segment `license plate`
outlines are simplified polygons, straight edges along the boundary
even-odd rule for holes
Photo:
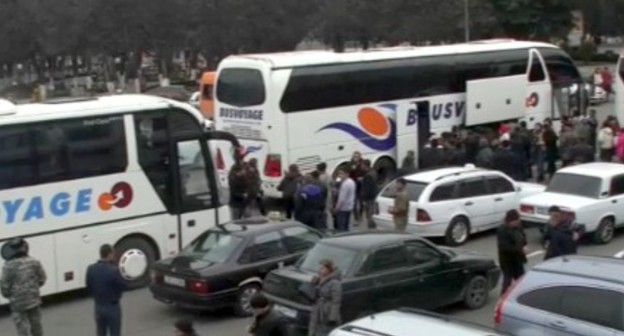
[[[275,305],[274,308],[283,315],[290,318],[294,318],[293,319],[297,317],[297,311],[293,309],[278,305]]]
[[[537,207],[537,214],[542,215],[548,215],[548,208],[544,207]]]
[[[164,283],[174,286],[181,287],[185,287],[186,283],[184,279],[168,276],[164,276]]]

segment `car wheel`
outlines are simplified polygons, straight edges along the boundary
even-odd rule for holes
[[[594,233],[594,239],[595,243],[600,244],[604,244],[608,243],[613,239],[615,231],[615,226],[613,218],[607,217],[602,219],[597,229]]]
[[[261,286],[258,284],[248,284],[240,288],[237,296],[237,300],[234,307],[235,314],[240,317],[247,317],[253,315],[253,310],[250,304],[252,297],[261,290]]]
[[[459,246],[465,243],[468,239],[470,232],[470,225],[468,219],[465,217],[461,216],[453,219],[450,224],[446,232],[445,239],[446,244],[450,246]]]
[[[128,289],[135,289],[147,286],[150,282],[150,272],[157,258],[156,252],[153,246],[147,240],[140,238],[127,238],[118,243],[115,248],[118,258],[118,267]]]
[[[483,307],[487,302],[489,294],[488,283],[487,279],[481,275],[476,275],[471,278],[466,287],[464,298],[464,303],[468,309],[478,309]]]

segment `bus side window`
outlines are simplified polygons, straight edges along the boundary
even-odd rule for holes
[[[179,170],[181,206],[183,212],[190,212],[203,210],[212,208],[213,204],[211,190],[206,169],[206,161],[204,157],[200,140],[188,140],[177,143],[178,159]]]

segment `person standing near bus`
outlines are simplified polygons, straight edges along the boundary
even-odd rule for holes
[[[334,208],[335,218],[335,230],[345,232],[349,231],[350,223],[350,216],[354,209],[356,200],[356,184],[350,176],[348,172],[344,170],[339,170],[338,175],[341,182],[339,187],[337,200]]]
[[[248,200],[248,204],[251,208],[252,203],[256,205],[262,216],[266,216],[267,215],[263,200],[262,183],[258,167],[258,163],[256,158],[251,158],[248,163],[248,168],[247,172],[248,176],[247,180],[248,180],[247,190]]]
[[[299,168],[296,164],[289,165],[289,170],[285,172],[285,176],[282,180],[276,190],[283,192],[283,199],[285,204],[286,218],[288,219],[292,219],[294,214],[295,206],[295,198],[297,190],[298,190],[302,180],[302,177],[300,173]]]
[[[396,230],[401,232],[405,232],[407,227],[408,222],[409,204],[409,197],[406,189],[407,185],[406,180],[401,178],[396,181],[396,194],[394,202],[394,206],[389,211],[393,216],[393,218]]]
[[[319,174],[319,182],[324,185],[327,191],[326,203],[325,206],[324,213],[321,218],[321,227],[327,229],[328,218],[330,217],[333,206],[333,200],[335,192],[333,190],[333,182],[331,176],[327,172],[327,164],[323,162],[318,164],[316,168]]]
[[[121,324],[122,316],[120,302],[125,285],[118,268],[115,263],[115,251],[111,245],[105,244],[100,247],[100,260],[94,264],[90,265],[87,270],[86,281],[87,290],[93,296],[95,303],[96,336],[121,336]]]
[[[17,330],[18,336],[43,336],[43,331],[41,317],[41,303],[40,288],[46,283],[46,275],[41,263],[37,260],[29,256],[29,246],[27,242],[21,238],[14,238],[8,242],[7,250],[10,251],[10,255],[4,256],[8,259],[3,268],[2,275],[0,282],[0,287],[2,295],[10,301],[11,314]]]

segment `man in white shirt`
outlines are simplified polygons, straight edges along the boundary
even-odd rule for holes
[[[335,207],[334,208],[334,212],[336,216],[335,230],[345,232],[349,231],[350,219],[351,214],[354,208],[356,197],[356,184],[349,176],[348,172],[340,170],[338,174],[338,177],[341,182]]]

